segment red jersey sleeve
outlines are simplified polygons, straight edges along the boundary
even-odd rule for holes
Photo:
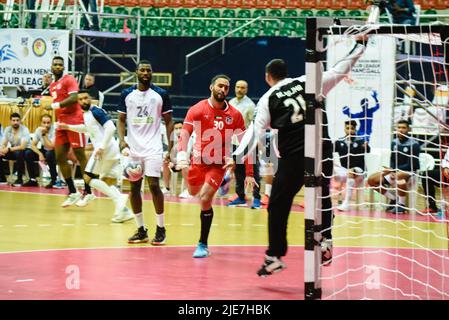
[[[64,80],[64,85],[66,88],[68,94],[74,93],[79,91],[79,87],[77,82],[75,78],[73,76],[69,75],[67,75]]]

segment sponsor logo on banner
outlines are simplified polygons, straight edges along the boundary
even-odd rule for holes
[[[5,44],[0,50],[0,63],[4,61],[15,59],[15,60],[19,60],[17,57],[16,53],[12,50],[11,45],[12,44]]]
[[[35,39],[32,46],[33,52],[37,57],[41,57],[42,56],[46,53],[47,47],[46,42],[41,38]]]
[[[51,40],[52,50],[52,54],[55,56],[60,56],[59,49],[61,42],[59,39],[53,39]]]

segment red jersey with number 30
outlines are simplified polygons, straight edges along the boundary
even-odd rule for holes
[[[193,149],[193,164],[201,157],[201,163],[207,162],[211,162],[224,165],[224,156],[230,157],[232,142],[232,135],[235,134],[242,136],[246,129],[244,120],[240,111],[227,103],[225,109],[215,109],[207,98],[199,102],[188,110],[182,129],[187,129],[191,133],[195,129],[196,139]],[[178,149],[182,149],[183,143],[178,141]],[[252,169],[250,173],[247,175],[252,175]],[[216,152],[220,152],[217,156]]]
[[[53,102],[61,102],[70,96],[71,93],[78,92],[79,90],[78,84],[76,80],[73,76],[67,74],[58,80],[50,84],[50,93],[53,99]],[[83,113],[80,105],[76,102],[74,104],[56,109],[56,117],[57,121],[62,122],[69,124],[80,124],[84,123],[83,118]]]

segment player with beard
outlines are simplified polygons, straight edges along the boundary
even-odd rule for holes
[[[119,115],[117,127],[121,150],[128,147],[131,161],[137,161],[141,163],[150,189],[156,214],[157,227],[155,236],[151,243],[153,245],[163,245],[166,240],[166,233],[164,219],[164,196],[160,188],[159,181],[163,159],[163,149],[160,130],[162,116],[166,125],[167,137],[171,136],[173,130],[172,111],[172,105],[167,91],[152,84],[152,67],[150,61],[142,60],[136,66],[136,72],[138,84],[122,91],[120,104],[118,109]],[[134,182],[130,182],[131,186],[130,200],[135,217],[138,230],[127,242],[132,243],[143,243],[149,241],[147,230],[144,225],[144,219],[142,209],[142,198],[141,191],[142,179]],[[169,141],[167,156],[168,161],[174,141]],[[125,141],[125,130],[127,126],[127,141]]]
[[[226,169],[234,167],[234,162],[230,155],[230,147],[233,135],[242,136],[246,129],[242,114],[235,108],[228,104],[226,100],[230,85],[230,78],[225,75],[217,75],[211,79],[210,89],[211,93],[209,98],[200,101],[189,109],[185,118],[178,144],[177,169],[182,169],[189,166],[187,155],[188,142],[194,130],[197,138],[193,147],[192,157],[187,179],[188,188],[190,195],[198,195],[201,205],[201,234],[199,242],[193,256],[195,258],[207,258],[210,254],[208,247],[208,237],[213,218],[212,202],[215,194],[222,182]],[[253,176],[253,166],[246,160],[246,176],[245,183],[250,187],[256,184]]]
[[[73,76],[68,74],[64,75],[64,59],[59,56],[55,56],[52,60],[51,70],[55,80],[50,85],[50,93],[53,99],[53,103],[45,108],[49,110],[55,110],[57,122],[76,125],[83,124],[83,114],[78,102],[78,93],[79,89],[77,81]],[[69,195],[62,205],[62,207],[67,207],[76,203],[77,205],[84,206],[89,201],[94,198],[89,185],[85,182],[85,194],[84,198],[76,189],[72,177],[72,169],[68,162],[68,155],[71,147],[79,163],[82,174],[84,174],[84,170],[87,163],[84,149],[86,142],[84,134],[61,129],[57,129],[55,140],[55,153],[57,163],[69,189]]]
[[[94,150],[86,166],[83,178],[90,186],[106,195],[113,200],[115,207],[115,213],[111,222],[123,222],[133,218],[131,211],[125,206],[129,196],[120,193],[118,189],[114,186],[121,174],[120,157],[120,153],[118,143],[113,137],[116,130],[115,125],[105,111],[97,106],[91,105],[91,98],[87,90],[80,90],[78,94],[78,100],[83,112],[84,124],[74,125],[70,125],[63,123],[58,124],[58,129],[69,130],[81,133],[87,133],[90,137]]]

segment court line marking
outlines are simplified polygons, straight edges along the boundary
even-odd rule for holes
[[[151,249],[160,250],[165,248],[169,249],[176,248],[196,248],[196,244],[194,245],[181,245],[147,246],[140,245],[136,246],[105,247],[79,248],[66,248],[46,249],[26,250],[20,251],[0,252],[0,256],[9,254],[30,253],[55,252],[56,251],[71,251],[78,250],[76,251],[91,250],[105,250],[128,249]],[[402,248],[390,247],[366,246],[362,247],[350,246],[343,246],[347,249],[372,250],[377,250],[380,248],[390,250],[414,250],[410,248],[400,247]],[[218,248],[225,247],[263,247],[267,248],[268,244],[247,244],[243,245],[208,245],[212,248],[214,247]],[[432,249],[433,251],[446,253],[448,249]],[[300,248],[305,246],[303,245],[290,245],[289,243],[289,247],[296,248]],[[415,250],[422,250],[424,249],[413,249]]]
[[[25,282],[31,282],[35,280],[33,279],[19,279],[14,282],[22,283]]]
[[[17,224],[19,225],[15,225],[13,226],[18,228],[21,227],[28,227],[28,225]]]
[[[20,251],[0,252],[0,255],[14,254],[21,253],[39,253],[44,252],[63,251],[67,251],[80,250],[78,251],[87,250],[103,250],[126,249],[152,249],[175,248],[196,248],[196,244],[192,245],[176,245],[170,246],[172,245],[156,246],[131,246],[109,247],[103,247],[81,248],[64,248],[48,249],[44,249],[26,250]],[[249,245],[209,245],[209,247],[267,247],[267,244],[259,245],[247,244]],[[289,245],[289,247],[305,247],[302,245]],[[378,249],[378,247],[374,247],[374,249]]]

